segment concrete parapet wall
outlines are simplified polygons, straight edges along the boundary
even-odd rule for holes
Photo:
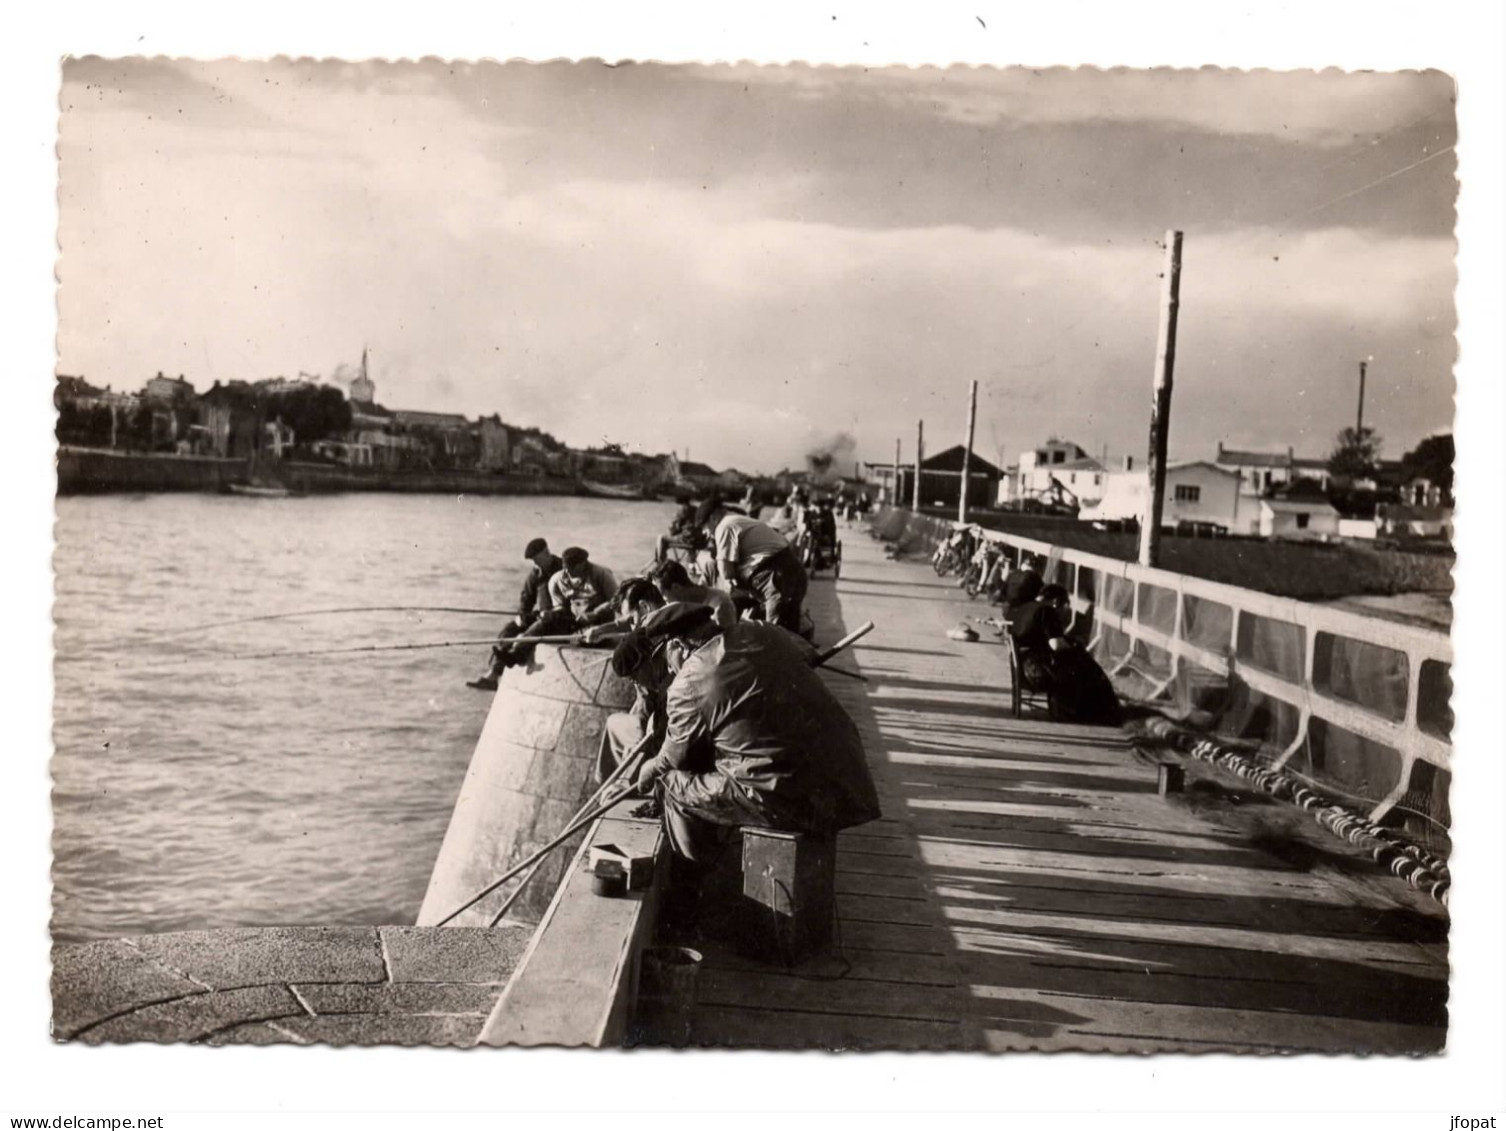
[[[478,891],[561,832],[596,789],[599,752],[608,714],[628,709],[633,700],[631,685],[611,673],[608,650],[538,645],[531,664],[506,670],[470,763],[419,914],[419,925],[437,924]],[[571,853],[567,847],[548,856],[524,893],[508,910],[508,918],[521,922],[538,923],[567,869]],[[454,919],[456,926],[485,926],[511,885]]]

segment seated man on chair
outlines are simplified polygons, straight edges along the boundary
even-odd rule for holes
[[[724,630],[711,622],[708,608],[670,605],[647,618],[638,631],[651,651],[661,646],[665,666],[675,675],[666,692],[667,732],[658,754],[644,765],[637,778],[639,787],[660,786],[667,835],[677,858],[705,867],[712,865],[740,826],[754,826],[823,836],[880,817],[877,795],[856,726],[811,666],[818,655],[804,640],[776,626],[743,622]]]
[[[1122,715],[1119,700],[1107,675],[1082,645],[1067,635],[1071,618],[1070,597],[1061,585],[1045,585],[1037,598],[1014,608],[1008,627],[1020,654],[1020,676],[1029,688],[1047,693],[1053,721],[1109,725],[1119,725]]]

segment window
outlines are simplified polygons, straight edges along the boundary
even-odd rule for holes
[[[1051,463],[1056,464],[1060,464],[1066,462],[1066,455],[1065,451],[1053,451]]]
[[[1093,486],[1102,486],[1102,474],[1094,474],[1093,479]]]
[[[1174,488],[1174,500],[1178,502],[1195,503],[1199,502],[1201,489],[1199,485],[1176,484]]]
[[[1310,515],[1306,513],[1300,513],[1295,516],[1296,526],[1299,529],[1307,529],[1309,525]]]

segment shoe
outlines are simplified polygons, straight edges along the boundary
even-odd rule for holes
[[[498,688],[498,682],[496,678],[489,675],[486,675],[473,680],[467,681],[467,686],[474,689],[486,691],[496,691]]]

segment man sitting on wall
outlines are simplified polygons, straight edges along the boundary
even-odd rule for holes
[[[548,588],[551,579],[562,567],[561,559],[551,553],[545,539],[535,537],[526,546],[524,556],[531,564],[520,591],[517,610],[513,620],[502,629],[497,644],[493,646],[487,671],[477,678],[468,682],[468,686],[481,690],[496,691],[498,679],[505,668],[517,661],[513,649],[507,642],[526,632],[535,622],[553,607]]]
[[[1051,717],[1055,721],[1117,726],[1122,720],[1122,708],[1110,680],[1086,649],[1067,634],[1071,619],[1070,597],[1062,585],[1044,585],[1037,599],[1014,608],[1008,627],[1020,654],[1020,677],[1032,688],[1047,693]]]

